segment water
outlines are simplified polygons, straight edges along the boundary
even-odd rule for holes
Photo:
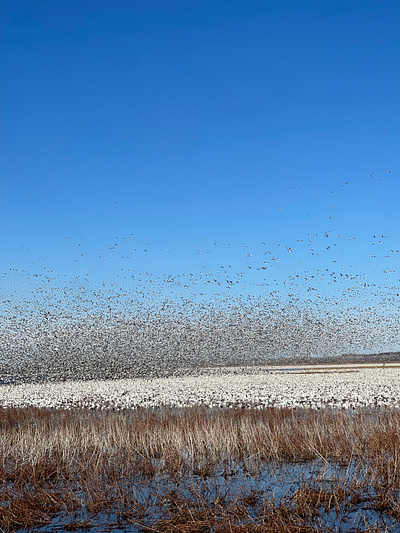
[[[343,533],[375,524],[383,531],[395,532],[400,530],[400,522],[386,512],[378,511],[374,506],[374,492],[366,486],[358,491],[359,499],[357,504],[352,483],[355,479],[363,482],[363,472],[355,462],[344,468],[333,462],[315,461],[308,463],[278,463],[261,466],[250,462],[248,468],[232,463],[209,477],[195,475],[181,477],[176,484],[167,476],[157,476],[151,480],[132,482],[130,490],[136,503],[142,505],[148,513],[142,524],[157,528],[157,521],[167,517],[169,506],[169,494],[173,488],[181,505],[191,502],[194,510],[196,501],[201,501],[204,507],[218,515],[221,495],[227,508],[236,500],[240,503],[246,502],[250,517],[255,520],[262,512],[267,500],[275,507],[285,505],[295,513],[299,514],[300,507],[296,504],[296,495],[302,487],[319,490],[324,489],[327,494],[332,494],[332,500],[339,496],[339,504],[322,504],[315,507],[315,515],[304,519],[306,524],[316,524]],[[121,504],[118,509],[114,508],[97,514],[88,512],[84,506],[71,516],[64,512],[57,514],[47,525],[35,528],[38,533],[47,533],[66,530],[71,522],[75,522],[74,531],[89,531],[98,533],[108,531],[119,531],[127,533],[139,533],[142,529],[137,525],[124,522],[123,516],[128,510]],[[254,499],[250,504],[246,497],[253,493]],[[20,529],[21,533],[29,533],[29,529]],[[87,525],[81,528],[77,527],[78,522]],[[398,490],[395,499],[400,495]]]

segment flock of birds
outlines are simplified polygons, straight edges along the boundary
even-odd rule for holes
[[[128,409],[166,407],[179,408],[200,405],[212,408],[263,408],[267,407],[355,409],[359,407],[381,407],[388,406],[400,409],[399,373],[400,367],[387,368],[379,367],[345,371],[307,372],[295,370],[289,371],[270,370],[263,367],[241,368],[203,369],[200,374],[149,380],[139,379],[124,379],[81,381],[70,381],[66,383],[49,383],[14,385],[5,385],[0,388],[0,407],[22,407],[26,406],[69,409],[78,408],[123,410]]]
[[[147,378],[178,375],[196,367],[250,364],[339,355],[399,350],[398,308],[400,289],[395,259],[399,253],[399,235],[395,230],[360,236],[336,231],[330,210],[326,226],[316,233],[294,236],[291,242],[281,242],[275,230],[259,235],[250,242],[228,239],[209,242],[204,238],[194,239],[191,251],[185,250],[185,261],[192,262],[194,273],[179,272],[179,247],[159,248],[149,242],[140,243],[133,233],[117,236],[105,246],[93,251],[84,236],[68,236],[60,250],[69,261],[71,268],[69,273],[48,265],[35,248],[27,248],[24,253],[30,261],[23,267],[14,263],[3,275],[4,290],[0,302],[0,383],[17,383],[79,379],[88,380],[136,377]],[[359,259],[363,249],[362,261],[353,261],[355,248]],[[374,268],[374,261],[386,267]]]

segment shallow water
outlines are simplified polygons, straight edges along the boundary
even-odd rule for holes
[[[362,471],[356,463],[344,468],[333,462],[326,462],[319,460],[308,463],[279,463],[264,465],[259,470],[260,464],[254,461],[246,467],[232,463],[226,466],[225,471],[219,469],[215,476],[205,477],[194,475],[183,477],[175,484],[166,476],[161,475],[142,483],[131,483],[132,495],[147,508],[149,513],[143,524],[156,529],[157,521],[168,516],[168,494],[172,488],[179,494],[181,501],[194,502],[196,495],[206,501],[209,508],[222,494],[226,505],[238,499],[243,502],[246,495],[258,491],[259,496],[257,502],[250,506],[250,516],[255,519],[260,514],[262,504],[268,500],[273,506],[286,505],[296,513],[296,491],[305,486],[317,489],[323,489],[332,493],[339,487],[350,492],[339,504],[328,509],[322,505],[318,507],[318,513],[305,521],[312,526],[318,524],[335,532],[348,533],[355,529],[375,525],[383,531],[396,532],[400,531],[400,522],[386,513],[376,511],[373,507],[373,493],[361,493],[365,498],[353,504],[350,485],[355,475],[362,481]],[[71,524],[76,532],[88,531],[95,533],[110,531],[129,533],[138,533],[142,531],[141,526],[126,522],[122,517],[126,509],[121,508],[95,514],[89,512],[83,507],[71,516],[64,512],[56,515],[47,525],[35,528],[34,531],[42,533],[71,530]],[[19,533],[29,533],[33,529],[21,529]],[[163,505],[159,505],[159,500],[164,501]],[[83,526],[78,528],[78,522]]]

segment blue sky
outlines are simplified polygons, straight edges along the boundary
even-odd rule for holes
[[[310,287],[331,298],[340,298],[354,275],[358,291],[363,282],[378,286],[361,295],[366,302],[382,296],[379,291],[397,292],[400,239],[399,135],[400,53],[400,4],[394,1],[158,1],[40,1],[15,0],[2,3],[2,95],[1,266],[4,295],[30,293],[48,281],[53,287],[77,278],[93,288],[105,279],[113,291],[120,285],[139,288],[140,273],[157,278],[158,286],[166,286],[168,276],[185,280],[191,274],[201,282],[189,290],[209,292],[205,278],[234,280],[236,291],[260,295],[276,290],[305,297]],[[233,290],[224,282],[216,286],[221,295]],[[179,283],[173,290],[185,291]]]

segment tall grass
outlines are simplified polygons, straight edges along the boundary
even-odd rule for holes
[[[117,411],[77,409],[73,410],[50,410],[34,408],[0,409],[0,530],[7,531],[54,523],[58,516],[69,530],[92,526],[99,515],[107,515],[115,526],[133,526],[144,531],[183,531],[247,532],[258,531],[295,532],[328,531],[332,526],[332,513],[336,513],[336,522],[365,510],[395,523],[400,517],[398,498],[400,487],[400,413],[395,410],[322,411],[278,409],[212,409],[195,407],[180,410],[160,408],[153,410]],[[279,497],[265,488],[265,476],[268,469],[293,465],[319,464],[318,473],[305,476]],[[354,531],[383,531],[378,525],[360,521]],[[328,480],[323,472],[329,472],[334,482]],[[329,515],[331,522],[323,521]]]

